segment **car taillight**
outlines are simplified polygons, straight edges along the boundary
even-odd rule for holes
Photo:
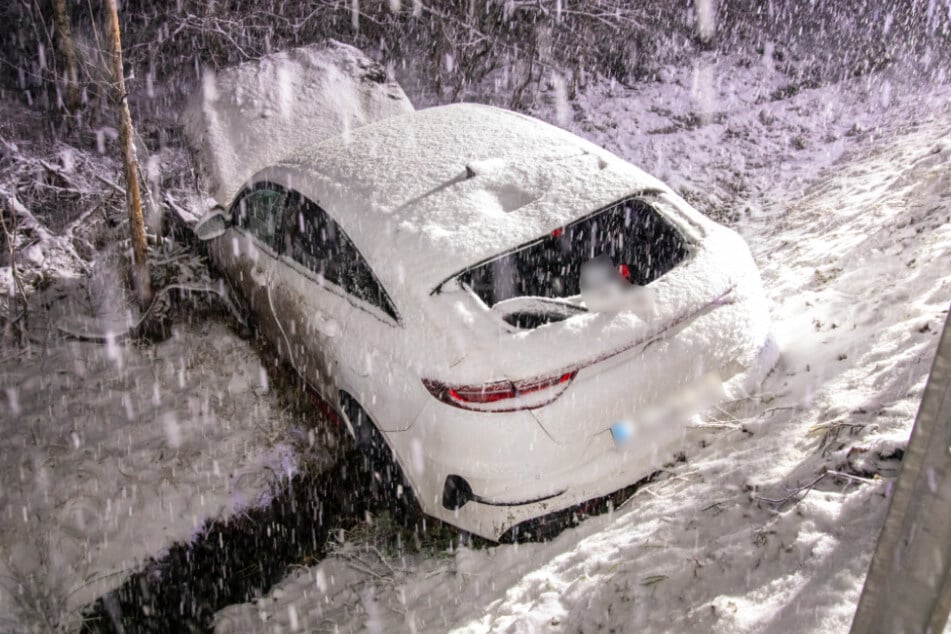
[[[423,379],[422,382],[429,392],[440,401],[462,409],[486,412],[508,412],[541,407],[552,402],[562,394],[577,374],[577,369],[551,377],[531,379],[520,381],[499,381],[476,385],[453,385],[430,379]]]

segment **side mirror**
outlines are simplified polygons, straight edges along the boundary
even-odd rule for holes
[[[227,220],[224,211],[221,207],[216,207],[209,212],[198,221],[194,228],[194,232],[198,239],[204,241],[210,240],[218,237],[225,233],[227,229]]]

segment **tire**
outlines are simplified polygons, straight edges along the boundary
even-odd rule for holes
[[[369,491],[374,500],[380,503],[381,509],[386,508],[393,511],[398,518],[412,517],[418,510],[412,488],[389,445],[365,409],[351,396],[345,392],[340,392],[341,408],[349,423],[354,436],[354,441],[362,456],[364,470],[369,477]]]

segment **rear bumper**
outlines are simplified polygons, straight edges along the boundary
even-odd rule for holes
[[[425,513],[488,539],[497,540],[513,525],[607,495],[642,479],[668,462],[678,452],[684,449],[687,412],[677,411],[685,393],[697,393],[709,388],[711,374],[678,387],[650,404],[654,411],[683,413],[638,426],[636,436],[621,447],[615,443],[609,427],[614,421],[604,420],[603,430],[573,444],[555,442],[527,411],[495,416],[457,410],[433,401],[410,430],[386,435],[401,461]],[[462,478],[473,494],[460,505],[446,503],[447,480],[455,476]],[[766,341],[753,361],[771,365],[775,360],[775,348]],[[723,382],[743,376],[737,363],[730,363],[720,370]]]
[[[557,511],[593,498],[609,494],[642,478],[663,465],[684,445],[684,421],[673,422],[650,432],[649,443],[642,438],[635,439],[622,447],[617,447],[609,430],[603,431],[576,445],[558,444],[545,434],[532,434],[541,427],[533,421],[509,420],[511,427],[504,444],[496,446],[499,450],[460,443],[455,449],[466,450],[464,457],[453,450],[444,453],[428,452],[419,464],[404,467],[425,513],[488,539],[497,540],[511,527],[523,521]],[[411,431],[387,435],[398,455],[405,455],[418,440],[413,432],[430,427],[430,422],[418,421]],[[446,503],[447,481],[460,477],[471,490],[472,496],[464,497],[459,504]]]

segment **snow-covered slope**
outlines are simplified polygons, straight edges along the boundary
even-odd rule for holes
[[[776,84],[756,68],[747,72],[710,67],[705,88],[676,80],[635,92],[613,88],[587,95],[586,134],[690,192],[701,208],[720,208],[746,236],[762,271],[783,356],[757,396],[707,412],[688,438],[688,460],[644,487],[611,514],[589,519],[549,543],[454,549],[434,556],[382,554],[360,541],[314,567],[299,569],[259,602],[229,607],[218,614],[218,632],[267,632],[330,628],[336,631],[591,631],[844,632],[848,629],[887,504],[888,491],[912,424],[951,296],[951,94],[945,86],[909,86],[882,75],[805,91],[790,99],[768,100]],[[707,120],[685,125],[675,110],[691,112],[707,102]]]
[[[259,503],[279,478],[290,476],[296,462],[290,415],[283,411],[256,350],[220,322],[177,326],[168,340],[150,347],[137,345],[125,337],[123,291],[115,259],[105,254],[92,264],[88,279],[57,279],[31,305],[28,345],[0,348],[0,625],[0,632],[70,631],[82,623],[81,608],[117,586],[147,560],[175,543],[192,539],[209,518],[227,517]],[[123,324],[100,343],[67,339],[54,327],[63,317],[94,314],[104,323]],[[55,259],[45,263],[49,277],[56,275]]]
[[[219,632],[322,630],[389,632],[592,630],[649,631],[847,631],[879,528],[951,295],[951,101],[949,87],[910,84],[886,72],[802,91],[759,60],[703,57],[694,68],[665,70],[662,81],[632,89],[596,83],[571,106],[553,97],[537,113],[604,146],[674,186],[703,210],[743,232],[763,273],[783,357],[758,396],[707,413],[689,434],[687,463],[673,465],[611,514],[588,519],[549,543],[471,547],[424,553],[356,539],[316,566],[300,567],[262,599],[218,612]],[[148,557],[193,534],[205,519],[228,515],[263,492],[295,463],[287,448],[289,422],[268,384],[256,351],[219,325],[181,327],[169,341],[152,347],[117,341],[104,345],[71,341],[42,328],[46,313],[36,310],[31,317],[32,344],[0,351],[0,631],[76,625],[78,607],[125,580]],[[117,299],[88,297],[76,274],[54,280],[47,293],[56,313],[114,305]],[[47,242],[30,251],[55,264]],[[121,287],[113,271],[105,287]],[[780,504],[796,488],[818,481]]]

